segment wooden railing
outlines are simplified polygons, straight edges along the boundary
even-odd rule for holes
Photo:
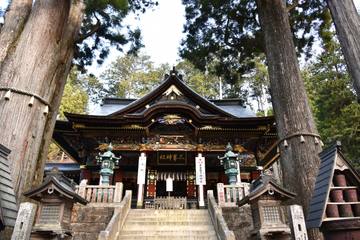
[[[235,240],[235,236],[234,232],[229,230],[224,218],[223,217],[221,208],[218,206],[215,200],[212,189],[207,191],[208,209],[209,213],[214,226],[214,228],[218,237],[218,239],[223,240]]]
[[[247,195],[249,194],[250,184],[248,183],[239,183],[235,185],[225,185],[222,183],[218,183],[217,186],[217,194],[218,202],[219,206],[224,207],[232,207],[237,206],[237,203]]]
[[[187,207],[187,201],[186,197],[156,197],[154,200],[154,208],[157,209],[186,209]]]
[[[104,230],[99,233],[98,240],[113,240],[118,239],[118,237],[126,219],[128,214],[131,207],[131,203],[132,193],[130,190],[127,190],[124,197],[119,206],[115,207],[114,213],[110,221],[105,230]]]
[[[80,196],[84,198],[90,203],[120,203],[121,201],[123,188],[123,184],[121,182],[117,182],[116,185],[87,185],[87,180],[82,180],[84,181],[81,181],[80,185],[76,187],[76,191]]]

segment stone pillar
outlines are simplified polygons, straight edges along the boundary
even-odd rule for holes
[[[26,240],[30,239],[30,236],[35,217],[37,205],[29,202],[25,202],[20,204],[20,208],[19,209],[18,214],[14,228],[14,229],[11,240]]]
[[[303,211],[302,206],[298,205],[291,205],[290,208],[290,220],[292,227],[292,229],[293,239],[300,240],[307,240],[308,238]]]
[[[224,184],[222,183],[217,183],[217,194],[218,204],[220,207],[224,205],[225,205],[225,197]]]
[[[196,185],[198,185],[198,198],[199,208],[203,208],[205,207],[204,194],[204,187],[202,186],[206,185],[206,178],[205,163],[205,159],[200,152],[198,155],[195,159],[196,173]]]
[[[143,204],[144,196],[145,175],[146,175],[146,159],[147,161],[146,155],[145,153],[141,153],[139,157],[138,165],[138,169],[137,182],[138,186],[137,203],[137,208],[142,208]]]

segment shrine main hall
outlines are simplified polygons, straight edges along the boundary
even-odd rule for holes
[[[83,114],[65,113],[66,120],[57,120],[53,137],[54,142],[60,147],[73,162],[69,163],[65,162],[47,163],[47,169],[57,166],[66,175],[72,178],[77,182],[86,179],[88,184],[98,185],[101,181],[99,155],[103,154],[111,143],[113,156],[119,157],[109,179],[109,184],[113,185],[117,182],[123,182],[124,189],[133,191],[133,204],[142,207],[156,198],[170,195],[174,197],[186,198],[187,203],[199,206],[204,206],[204,201],[207,190],[214,190],[215,195],[217,182],[227,184],[229,180],[219,159],[226,151],[226,146],[230,143],[233,150],[240,158],[237,162],[238,166],[237,182],[250,182],[258,177],[260,173],[260,169],[269,167],[278,157],[276,146],[277,135],[273,117],[258,117],[238,99],[207,100],[192,90],[174,69],[161,82],[156,88],[140,99],[104,98],[102,104],[89,114]],[[167,190],[166,181],[168,177],[172,179],[172,191]]]

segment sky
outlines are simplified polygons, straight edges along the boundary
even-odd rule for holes
[[[133,15],[127,17],[126,22],[134,27],[137,26],[141,29],[143,38],[143,43],[145,46],[142,50],[145,54],[149,55],[154,63],[157,65],[164,63],[168,63],[171,65],[175,65],[179,59],[178,52],[181,40],[184,36],[182,32],[185,21],[185,9],[180,0],[158,0],[159,4],[154,10],[149,10],[138,18]],[[118,56],[122,54],[115,51],[112,51],[107,61],[101,66],[93,65],[89,71],[96,73],[103,71],[106,66]],[[4,8],[8,4],[8,0],[0,0],[0,8]],[[356,7],[360,10],[360,0],[354,0]]]
[[[182,32],[185,21],[185,9],[180,0],[158,0],[159,4],[158,8],[156,10],[147,12],[141,17],[139,26],[142,31],[144,47],[143,51],[152,57],[150,58],[157,64],[165,63],[167,62],[172,65],[176,63],[179,58],[178,51],[181,40],[184,36]],[[353,0],[357,8],[360,9],[360,0]]]

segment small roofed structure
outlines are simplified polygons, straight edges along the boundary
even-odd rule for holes
[[[360,177],[357,172],[345,158],[341,151],[341,143],[337,142],[320,153],[321,164],[319,170],[312,199],[310,205],[310,209],[307,218],[307,228],[319,228],[324,234],[325,239],[360,239],[360,204],[359,197]]]
[[[55,167],[51,172],[49,172],[41,185],[36,188],[24,193],[25,196],[40,202],[35,222],[32,233],[32,237],[39,239],[66,239],[71,236],[70,221],[71,223],[71,212],[74,203],[87,204],[87,201],[75,192],[75,186],[74,182],[66,177]]]
[[[291,228],[287,225],[284,210],[282,207],[284,201],[295,198],[295,193],[290,192],[278,185],[274,179],[267,175],[263,175],[252,184],[249,195],[248,195],[239,202],[239,206],[249,203],[251,207],[254,226],[254,230],[252,232],[252,239],[291,239]]]

